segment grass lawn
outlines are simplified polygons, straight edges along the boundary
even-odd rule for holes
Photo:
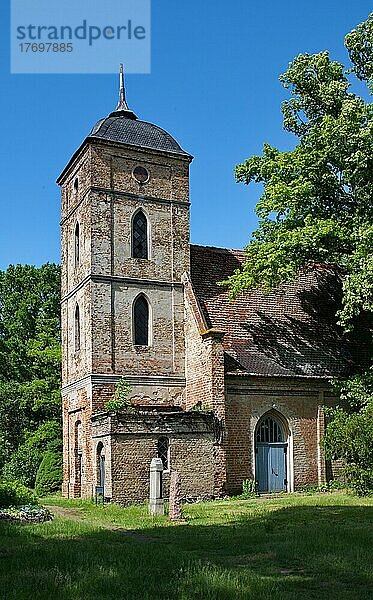
[[[185,522],[171,525],[165,518],[150,518],[144,506],[124,508],[116,506],[97,507],[86,501],[70,501],[54,497],[46,499],[43,503],[64,506],[53,522],[35,525],[6,525],[0,522],[0,569],[1,575],[0,598],[6,600],[195,600],[245,600],[316,599],[320,600],[373,599],[373,498],[364,499],[336,493],[310,496],[297,494],[268,499],[226,500],[185,506]]]

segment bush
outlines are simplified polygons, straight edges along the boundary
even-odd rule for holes
[[[62,454],[59,452],[49,450],[44,453],[44,456],[37,472],[36,478],[35,491],[38,496],[43,496],[55,492],[61,488],[62,480]]]
[[[256,482],[254,479],[245,479],[242,483],[242,493],[239,498],[246,499],[247,499],[255,497],[257,489]]]
[[[0,508],[6,508],[12,506],[29,505],[33,505],[37,504],[36,498],[33,492],[27,488],[21,483],[16,481],[12,481],[0,480]]]
[[[324,441],[325,455],[327,459],[342,459],[344,465],[343,474],[349,486],[359,495],[365,495],[373,493],[373,401],[359,412],[350,414],[339,408],[335,409],[329,409],[327,413],[331,421],[327,426]]]
[[[46,450],[51,450],[58,451],[62,446],[62,438],[61,425],[55,421],[49,421],[40,425],[37,430],[30,432],[26,432],[24,440],[13,454],[10,460],[4,467],[2,473],[5,479],[18,481],[29,487],[35,487],[36,475]]]
[[[131,387],[129,383],[122,377],[116,386],[114,397],[112,399],[105,403],[105,409],[109,411],[131,410],[132,408],[129,398],[131,391]]]
[[[345,482],[339,479],[335,479],[316,485],[312,485],[303,486],[296,491],[302,493],[309,495],[324,493],[331,493],[337,491],[345,490],[346,486]]]

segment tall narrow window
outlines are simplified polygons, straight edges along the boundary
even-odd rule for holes
[[[81,485],[82,479],[83,464],[82,455],[83,454],[82,449],[82,425],[81,421],[77,421],[75,425],[75,461],[76,459],[75,466],[75,480],[76,484]],[[76,490],[79,491],[79,495],[81,490]]]
[[[133,219],[132,226],[132,257],[137,258],[148,258],[148,226],[147,219],[144,213],[140,209],[135,215]]]
[[[80,230],[79,223],[76,223],[75,232],[75,266],[78,266],[80,261]]]
[[[75,350],[76,352],[80,350],[81,340],[81,335],[80,318],[80,314],[79,305],[77,305],[75,311]]]
[[[169,439],[166,437],[160,437],[158,440],[157,448],[158,458],[162,459],[163,467],[165,471],[169,469]]]
[[[97,477],[97,485],[103,487],[104,489],[105,483],[105,457],[104,448],[102,442],[99,442],[98,447],[97,445],[96,455],[97,463],[96,461]]]
[[[146,299],[142,294],[136,300],[134,306],[133,316],[134,322],[134,344],[142,346],[149,346],[149,308],[148,303]]]

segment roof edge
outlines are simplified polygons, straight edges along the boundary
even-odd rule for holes
[[[194,156],[185,151],[179,152],[176,151],[159,149],[145,146],[139,146],[135,144],[131,144],[107,139],[99,136],[89,134],[84,141],[89,141],[93,140],[104,144],[120,147],[126,147],[134,149],[138,149],[140,151],[144,151],[157,153],[189,160],[190,163]]]
[[[208,334],[212,329],[209,325],[202,310],[199,300],[195,292],[192,281],[188,272],[184,272],[181,279],[184,286],[186,298],[189,302],[190,307],[192,312],[199,332],[201,336]]]
[[[135,145],[127,144],[120,142],[116,142],[98,137],[88,135],[83,141],[71,157],[66,165],[56,180],[56,184],[60,185],[66,176],[68,171],[72,166],[79,155],[88,144],[93,143],[104,146],[127,148],[140,152],[145,150],[150,153],[162,156],[171,156],[191,163],[195,156],[185,152],[183,154],[175,152],[150,148],[140,147]]]
[[[78,148],[71,157],[66,165],[63,169],[59,176],[57,177],[56,182],[59,186],[61,184],[67,174],[67,173],[72,166],[79,155],[83,150],[87,144],[87,137],[80,145]]]
[[[219,251],[223,251],[235,253],[240,253],[245,256],[245,250],[241,248],[237,249],[217,246],[209,246],[198,244],[190,244],[191,247],[201,249]]]
[[[241,378],[244,377],[265,378],[272,379],[272,378],[288,380],[291,379],[296,379],[319,380],[332,382],[335,377],[331,375],[315,375],[295,374],[291,374],[287,375],[281,374],[257,373],[245,371],[236,372],[230,371],[226,371],[224,375],[231,377],[237,377]]]

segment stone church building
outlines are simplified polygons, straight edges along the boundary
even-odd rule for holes
[[[118,108],[95,125],[58,178],[62,193],[62,311],[64,464],[63,494],[72,497],[92,497],[97,486],[104,487],[104,497],[123,503],[145,501],[149,493],[149,467],[152,457],[162,458],[164,494],[167,494],[171,469],[180,472],[184,498],[211,497],[241,492],[244,479],[255,479],[259,491],[292,491],[309,484],[322,483],[330,474],[320,444],[324,429],[323,407],[335,401],[329,379],[349,374],[360,360],[361,348],[343,337],[335,322],[334,314],[340,300],[340,274],[327,266],[312,264],[295,280],[266,295],[259,289],[244,293],[234,302],[229,302],[226,288],[216,285],[244,263],[244,251],[190,245],[189,216],[189,169],[192,158],[169,133],[157,126],[140,120],[127,106],[122,78]],[[130,407],[120,413],[104,410],[122,377],[131,385]]]

